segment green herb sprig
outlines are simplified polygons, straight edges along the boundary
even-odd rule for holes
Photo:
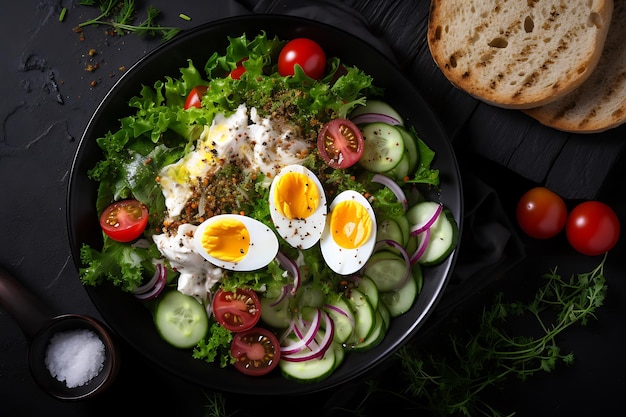
[[[167,27],[159,25],[156,20],[161,12],[152,6],[148,6],[146,19],[135,25],[137,11],[134,0],[80,0],[79,5],[99,7],[101,12],[97,17],[84,21],[78,24],[78,28],[82,28],[87,26],[104,25],[110,26],[118,35],[124,35],[128,33],[132,33],[142,36],[155,36],[160,35],[164,41],[171,39],[179,33],[182,29],[175,27]]]
[[[451,354],[424,352],[413,346],[404,346],[397,354],[407,383],[403,398],[410,399],[414,407],[428,410],[435,415],[498,416],[503,415],[480,396],[489,387],[498,387],[507,377],[514,376],[524,381],[538,372],[551,372],[560,364],[571,365],[574,359],[573,353],[563,353],[557,343],[557,337],[574,324],[585,326],[595,315],[595,310],[603,304],[607,289],[603,272],[606,255],[601,263],[591,272],[572,275],[569,280],[562,278],[555,269],[544,275],[546,281],[538,290],[530,302],[505,302],[503,293],[498,293],[491,307],[483,311],[477,332],[473,336],[450,334]],[[507,331],[507,325],[513,320],[522,320],[536,326],[536,336],[511,335]]]

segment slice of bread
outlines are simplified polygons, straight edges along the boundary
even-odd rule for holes
[[[500,107],[522,109],[544,105],[567,94],[583,83],[591,74],[600,57],[610,23],[613,7],[613,0],[432,0],[428,28],[428,43],[433,58],[446,77],[457,87],[486,102]]]
[[[602,55],[592,75],[577,89],[560,99],[544,106],[524,111],[545,125],[564,131],[579,133],[595,133],[604,131],[622,124],[626,121],[626,0],[615,0],[611,24]]]

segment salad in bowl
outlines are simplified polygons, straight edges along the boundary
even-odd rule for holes
[[[164,342],[186,352],[196,360],[231,367],[250,378],[279,373],[287,378],[305,383],[324,381],[343,365],[346,356],[369,351],[381,344],[395,320],[408,312],[420,296],[426,270],[449,259],[458,244],[459,226],[451,211],[441,202],[430,198],[440,187],[439,171],[431,165],[437,155],[388,101],[370,74],[329,54],[314,40],[306,37],[284,39],[264,33],[229,37],[225,52],[211,54],[205,62],[189,59],[177,77],[167,76],[143,87],[127,104],[132,111],[96,141],[103,156],[88,170],[88,178],[97,184],[96,208],[102,235],[102,247],[81,243],[79,277],[85,286],[113,285],[119,292],[132,295],[153,317],[153,325]]]

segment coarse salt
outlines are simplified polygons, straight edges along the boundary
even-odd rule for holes
[[[84,385],[96,376],[103,369],[105,356],[105,346],[98,336],[92,330],[82,329],[56,332],[51,339],[46,352],[45,363],[51,375],[59,381],[65,381],[67,388],[73,388]]]

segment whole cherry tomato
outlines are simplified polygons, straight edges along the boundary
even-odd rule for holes
[[[534,238],[541,239],[546,239],[555,236],[563,230],[567,219],[567,208],[565,202],[559,195],[544,187],[535,187],[524,194],[520,199],[517,206],[516,213],[517,220],[520,227],[525,233]]]
[[[311,39],[305,38],[297,38],[288,42],[282,49],[279,55],[278,62],[278,73],[282,76],[294,75],[294,69],[295,65],[299,65],[307,76],[314,79],[321,79],[326,69],[326,56],[324,51],[321,46]]]
[[[613,248],[617,242],[620,234],[620,222],[614,210],[604,203],[597,201],[586,201],[576,206],[571,212],[568,218],[566,226],[566,235],[569,242],[574,249],[584,254],[592,256],[603,254]]]

